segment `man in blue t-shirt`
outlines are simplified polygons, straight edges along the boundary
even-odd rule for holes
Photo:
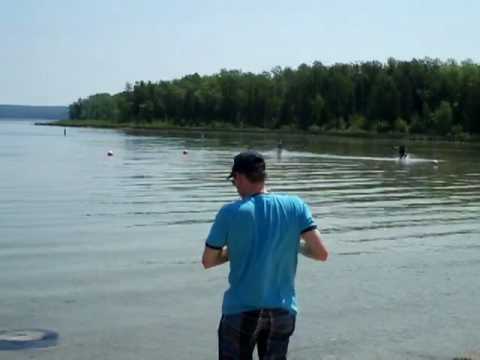
[[[265,160],[262,155],[254,151],[246,151],[235,156],[233,166],[229,177],[242,199],[223,206],[218,213],[212,226],[206,242],[202,260],[203,265],[206,269],[230,261],[229,288],[224,295],[221,319],[218,332],[219,340],[219,359],[251,359],[256,344],[260,359],[286,359],[289,339],[294,330],[297,307],[294,284],[297,265],[297,256],[299,252],[306,256],[316,260],[325,261],[329,255],[322,241],[309,209],[300,197],[268,193],[265,186],[266,174]]]

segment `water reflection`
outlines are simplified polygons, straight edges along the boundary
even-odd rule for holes
[[[474,219],[479,215],[480,199],[479,169],[475,158],[479,147],[466,146],[463,152],[458,152],[458,145],[444,144],[434,146],[430,143],[409,144],[411,162],[399,162],[392,152],[390,141],[338,138],[285,136],[286,140],[264,134],[204,134],[168,132],[154,136],[136,135],[125,137],[126,157],[123,162],[132,167],[132,175],[124,174],[120,185],[125,196],[121,203],[138,207],[124,215],[142,214],[142,226],[149,226],[209,223],[221,203],[235,199],[237,195],[224,179],[235,153],[251,146],[263,152],[267,159],[270,191],[300,194],[312,205],[312,211],[320,219],[323,231],[341,242],[353,242],[351,233],[356,233],[358,244],[379,239],[426,239],[434,243],[439,236],[461,234],[477,234],[480,230]],[[435,231],[443,224],[455,227],[458,231]],[[395,235],[385,236],[385,231],[393,231]],[[183,154],[181,149],[188,149],[188,155]],[[143,203],[137,200],[145,196]],[[438,166],[431,161],[439,160]]]

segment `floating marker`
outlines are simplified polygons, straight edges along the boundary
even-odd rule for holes
[[[43,348],[57,345],[59,336],[57,332],[51,330],[33,329],[20,329],[18,330],[0,330],[0,351],[5,350],[18,350],[30,348]]]

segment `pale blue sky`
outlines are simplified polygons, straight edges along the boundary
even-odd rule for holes
[[[362,1],[346,0],[315,1],[249,0],[236,1],[220,0],[179,0],[175,1],[153,0],[2,0],[0,4],[0,104],[67,105],[79,98],[100,92],[116,93],[123,89],[127,81],[146,80],[168,80],[192,73],[213,74],[223,68],[257,72],[269,70],[278,65],[294,67],[317,60],[326,64],[374,60],[385,61],[390,57],[404,60],[427,57],[462,60],[469,58],[476,62],[480,60],[479,34],[480,2],[476,0],[447,1],[443,0],[366,0]]]

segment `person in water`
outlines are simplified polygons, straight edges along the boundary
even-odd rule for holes
[[[297,308],[297,302],[294,287],[298,253],[318,261],[327,261],[328,254],[309,208],[300,197],[269,193],[265,185],[266,175],[266,165],[262,155],[254,151],[246,151],[235,156],[229,177],[241,198],[222,207],[217,214],[206,241],[202,259],[202,264],[206,269],[229,262],[230,268],[229,278],[230,287],[224,294],[221,319],[218,330],[219,359],[252,359],[253,351],[256,345],[260,359],[286,359],[289,340],[294,331]]]
[[[405,159],[407,156],[405,145],[403,145],[403,144],[399,146],[398,149],[399,158],[401,159]]]
[[[280,141],[277,145],[276,152],[277,150],[277,159],[280,160],[282,155],[283,147],[284,149],[283,142],[281,139]]]

